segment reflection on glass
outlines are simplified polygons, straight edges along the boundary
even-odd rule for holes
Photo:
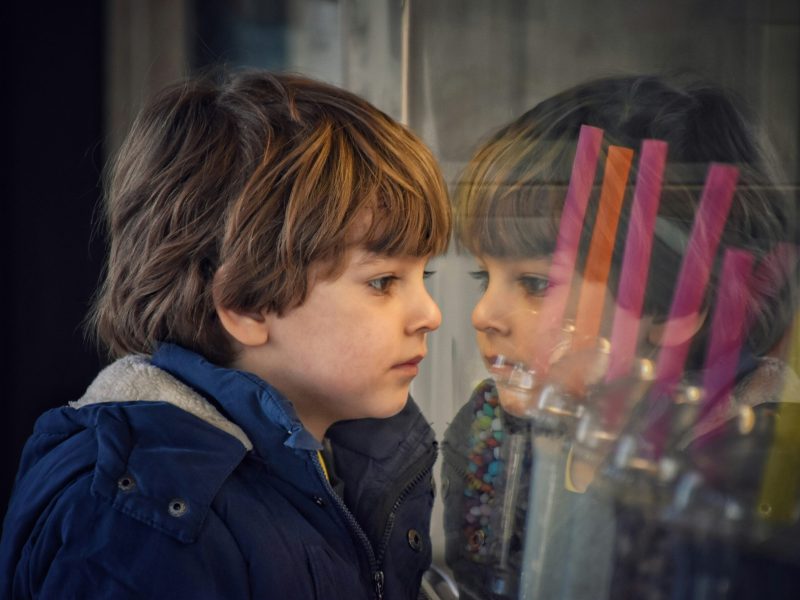
[[[503,128],[477,150],[463,174],[456,194],[456,227],[460,247],[474,256],[483,293],[471,316],[480,352],[491,376],[479,385],[448,428],[444,442],[446,558],[464,598],[735,598],[769,577],[776,598],[789,593],[800,572],[800,542],[793,541],[799,510],[796,468],[800,464],[797,377],[786,361],[787,340],[795,314],[796,254],[793,207],[774,184],[773,167],[738,105],[714,85],[670,83],[654,77],[621,77],[590,81],[545,100]]]

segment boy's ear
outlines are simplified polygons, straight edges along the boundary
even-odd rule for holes
[[[654,346],[673,346],[681,344],[690,339],[698,333],[703,325],[707,315],[707,310],[700,313],[695,313],[670,320],[667,317],[662,320],[653,321],[649,326],[647,332],[647,341]],[[672,327],[668,327],[671,322]]]
[[[215,310],[225,331],[235,340],[244,346],[259,346],[265,344],[269,338],[269,331],[268,320],[265,313],[259,312],[243,312],[223,306],[220,301],[217,284],[220,277],[224,275],[225,268],[223,264],[215,273],[212,285],[212,296]]]
[[[242,345],[251,347],[265,345],[269,338],[269,327],[266,315],[258,312],[249,312],[245,313],[216,305],[215,308],[218,316],[223,327],[227,333]]]

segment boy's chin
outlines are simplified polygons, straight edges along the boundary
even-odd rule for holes
[[[370,415],[373,418],[389,418],[394,416],[401,412],[405,407],[408,401],[408,391],[406,390],[403,394],[399,394],[395,397],[387,398],[385,402],[381,403],[380,408]]]
[[[513,390],[502,386],[498,386],[497,392],[500,405],[505,412],[514,416],[522,418],[528,416],[530,409],[533,404],[533,397],[532,393]]]

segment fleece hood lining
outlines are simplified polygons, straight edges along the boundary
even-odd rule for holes
[[[146,356],[132,355],[117,360],[101,371],[80,399],[69,403],[70,407],[76,409],[100,403],[142,401],[158,401],[168,403],[187,412],[238,439],[249,452],[254,447],[250,439],[240,427],[223,416],[216,407],[202,396],[168,373],[151,364]]]

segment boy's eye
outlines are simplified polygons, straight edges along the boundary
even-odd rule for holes
[[[394,282],[398,279],[397,276],[389,275],[370,280],[366,283],[377,292],[386,293]]]
[[[534,275],[523,275],[518,278],[518,281],[527,294],[534,296],[541,296],[545,295],[550,286],[550,281],[545,277]]]
[[[478,281],[481,291],[484,292],[487,290],[489,281],[489,275],[487,271],[483,270],[477,270],[469,273],[470,277]]]
[[[423,270],[423,279],[426,280],[428,279],[436,273],[436,271],[429,270],[425,270],[424,272]]]

